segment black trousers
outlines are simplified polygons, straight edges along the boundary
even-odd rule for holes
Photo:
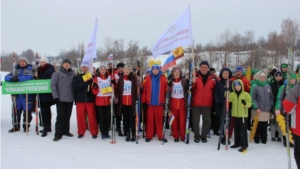
[[[136,130],[135,123],[135,114],[133,114],[132,106],[130,106],[122,105],[122,109],[121,110],[123,114],[123,118],[124,130],[124,134],[126,134],[130,133],[130,128],[131,130],[131,134],[134,135],[135,135]]]
[[[70,119],[72,111],[73,103],[74,102],[60,102],[56,104],[57,108],[57,115],[55,127],[55,137],[62,137],[62,135],[67,134],[69,133],[70,125]]]
[[[293,133],[294,143],[294,156],[297,166],[298,169],[300,169],[300,136],[298,136],[294,134]]]
[[[266,142],[267,140],[267,130],[268,122],[258,122],[257,128],[256,131],[254,140],[257,141],[261,140],[262,142]]]
[[[103,135],[107,135],[110,129],[111,119],[111,107],[110,105],[108,106],[96,106],[97,115],[98,123],[100,127],[101,134]]]
[[[234,123],[234,144],[240,146],[244,148],[247,148],[248,146],[247,129],[247,118],[244,118],[244,122],[243,123],[243,118],[241,118],[233,117]]]
[[[117,104],[114,104],[114,108],[116,121],[116,129],[121,129],[121,128],[122,114],[121,115],[117,115],[116,111],[117,109]],[[122,111],[120,112],[122,113]]]
[[[43,102],[42,100],[41,105],[41,110],[42,114],[41,112],[42,117],[43,127],[50,128],[51,126],[51,108],[52,102],[45,102],[47,101]]]
[[[212,129],[214,133],[218,133],[219,131],[219,116],[215,113],[215,109],[213,108],[212,107],[211,114],[211,129]]]

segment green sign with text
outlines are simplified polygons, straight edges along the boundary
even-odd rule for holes
[[[31,80],[23,82],[16,82],[18,83],[12,82],[2,82],[2,94],[28,94],[47,93],[51,93],[51,90],[50,85],[51,81],[50,79],[48,80]]]

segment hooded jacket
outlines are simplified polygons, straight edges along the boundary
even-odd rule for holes
[[[251,98],[250,94],[244,91],[244,87],[243,83],[239,78],[232,83],[232,88],[233,92],[230,93],[229,98],[229,102],[233,103],[232,104],[231,115],[234,117],[243,117],[247,118],[248,116],[248,108],[252,107],[251,106]],[[239,82],[241,85],[242,86],[240,94],[238,95],[236,92],[234,85],[235,82]],[[246,104],[247,105],[243,105],[242,103],[242,100],[245,100]]]
[[[223,111],[223,108],[225,104],[225,95],[226,91],[225,89],[226,85],[226,81],[223,77],[222,74],[225,70],[229,72],[229,76],[228,79],[232,78],[232,73],[230,69],[228,68],[222,68],[219,75],[220,81],[219,79],[216,83],[216,86],[214,90],[214,99],[216,114],[221,115],[222,115]],[[229,88],[230,92],[232,92],[232,88],[230,87],[232,83],[232,81],[230,81],[229,84]]]

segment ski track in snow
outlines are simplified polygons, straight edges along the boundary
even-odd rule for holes
[[[282,143],[272,142],[268,131],[268,141],[266,145],[260,144],[250,143],[246,154],[242,154],[235,149],[228,148],[227,152],[222,144],[219,152],[217,149],[218,136],[212,134],[207,143],[194,143],[193,138],[194,134],[190,133],[190,144],[188,145],[182,142],[175,143],[170,135],[170,129],[166,129],[166,137],[169,142],[162,145],[155,136],[150,143],[146,143],[144,139],[139,139],[139,144],[132,142],[126,142],[124,137],[120,137],[116,135],[116,144],[110,144],[110,139],[102,141],[100,132],[97,139],[92,139],[91,134],[87,131],[82,139],[77,138],[76,108],[74,104],[71,119],[70,131],[75,137],[64,137],[57,142],[53,142],[54,134],[54,127],[56,116],[56,107],[52,105],[52,131],[45,137],[37,136],[35,132],[35,114],[32,114],[33,118],[28,136],[22,131],[8,134],[8,130],[12,127],[11,112],[11,101],[10,95],[1,95],[1,169],[58,169],[62,168],[67,169],[85,169],[90,168],[113,169],[154,169],[166,169],[170,168],[175,169],[192,169],[196,168],[215,169],[219,168],[226,169],[287,169],[287,152]],[[291,149],[291,154],[292,168],[296,169],[296,166],[293,154],[293,149]],[[234,141],[230,139],[232,145]],[[39,130],[43,128],[39,127]]]

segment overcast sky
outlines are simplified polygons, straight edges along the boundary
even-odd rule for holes
[[[280,32],[281,28],[281,22],[285,19],[289,17],[300,22],[300,0],[1,0],[1,51],[5,53],[15,51],[19,53],[29,48],[44,55],[56,56],[60,53],[61,49],[69,50],[83,41],[87,44],[93,29],[95,18],[98,17],[97,47],[103,46],[103,41],[104,37],[110,37],[114,39],[118,39],[123,38],[127,43],[130,39],[139,41],[139,47],[145,46],[152,47],[165,31],[186,8],[190,3],[192,21],[193,37],[196,43],[200,43],[203,45],[211,41],[216,43],[216,38],[227,29],[233,32],[237,31],[243,35],[247,29],[255,31],[255,38],[262,36],[266,38],[268,33],[275,30]]]

